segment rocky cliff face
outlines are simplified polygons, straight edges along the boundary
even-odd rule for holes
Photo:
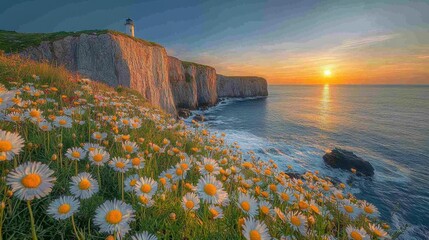
[[[264,96],[268,95],[267,85],[267,81],[263,78],[257,77],[231,76],[217,75],[217,90],[219,98],[228,97],[247,97]]]
[[[267,96],[267,84],[265,79],[256,77],[228,77],[216,74],[216,70],[208,66],[182,61],[176,58],[167,56],[166,50],[161,46],[126,36],[111,33],[99,34],[94,33],[66,37],[60,40],[43,42],[38,46],[28,48],[20,53],[21,56],[28,57],[35,60],[46,60],[58,65],[63,65],[68,69],[91,79],[101,81],[113,86],[124,86],[137,90],[151,103],[174,115],[176,114],[176,107],[192,109],[202,106],[211,106],[217,103],[219,97],[236,97]]]
[[[79,36],[72,36],[52,42],[43,42],[39,47],[30,47],[19,54],[26,56],[36,60],[46,60],[59,65],[63,65],[70,70],[78,72],[83,75],[92,79],[104,82],[112,86],[122,85],[139,91],[148,101],[170,113],[175,114],[175,104],[171,90],[168,77],[168,57],[165,49],[160,46],[147,44],[128,37],[106,34],[94,35],[82,34]]]

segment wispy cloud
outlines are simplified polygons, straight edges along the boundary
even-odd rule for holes
[[[334,48],[334,50],[346,50],[359,48],[363,47],[382,42],[389,40],[390,40],[399,36],[398,34],[385,34],[387,35],[382,35],[370,36],[358,39],[354,39],[345,41],[339,46]]]

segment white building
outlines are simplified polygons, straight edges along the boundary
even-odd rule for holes
[[[125,33],[133,37],[134,37],[134,24],[132,19],[128,18],[129,19],[126,19],[125,27],[126,27]]]

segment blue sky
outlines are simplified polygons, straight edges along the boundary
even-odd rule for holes
[[[137,37],[157,42],[166,47],[170,55],[216,67],[219,73],[235,75],[259,75],[267,78],[270,83],[322,83],[327,81],[334,83],[429,83],[429,11],[429,1],[288,1],[284,0],[266,1],[134,1],[123,0],[83,1],[40,0],[36,1],[11,1],[7,0],[0,3],[0,29],[14,30],[20,32],[36,32],[75,31],[87,29],[112,29],[123,31],[125,18],[130,17],[135,21]],[[328,79],[321,74],[326,69],[330,69],[334,75]]]

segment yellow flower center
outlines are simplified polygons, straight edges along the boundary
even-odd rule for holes
[[[369,214],[370,214],[374,213],[374,209],[369,206],[365,206],[364,209],[365,212]]]
[[[65,203],[61,205],[58,208],[58,213],[62,214],[66,214],[70,211],[71,207],[69,204]]]
[[[76,151],[72,152],[72,155],[71,153],[72,157],[76,158],[80,158],[81,154],[79,153],[81,152]]]
[[[261,237],[260,233],[256,230],[252,230],[249,232],[249,236],[250,240],[260,240],[261,238]]]
[[[290,218],[292,224],[296,226],[300,226],[301,225],[301,221],[299,217],[295,216],[292,216],[291,219]]]
[[[133,158],[132,161],[132,165],[136,166],[140,165],[141,160],[139,159],[141,158],[135,157],[137,158]]]
[[[268,215],[268,214],[270,210],[267,206],[261,206],[260,208],[263,214]]]
[[[21,179],[21,182],[24,187],[29,188],[37,188],[42,182],[41,176],[38,174],[34,173],[30,173]]]
[[[96,162],[98,162],[102,161],[103,157],[103,155],[101,154],[96,154],[93,156],[93,160]]]
[[[31,112],[29,113],[31,117],[36,118],[40,117],[40,112],[36,110],[31,110],[33,111],[29,111]]]
[[[42,128],[42,130],[48,130],[49,127],[46,125],[44,125],[40,128]]]
[[[274,192],[278,191],[277,190],[277,186],[274,184],[270,184],[270,190]]]
[[[142,195],[139,197],[139,201],[144,204],[147,204],[149,201],[149,199]]]
[[[121,211],[120,211],[116,209],[110,211],[106,214],[105,219],[106,221],[111,224],[118,224],[122,219],[122,215]]]
[[[87,179],[82,179],[79,183],[79,189],[82,190],[88,190],[91,186],[91,182]]]
[[[381,237],[385,235],[378,229],[374,229],[373,232],[377,237]]]
[[[244,202],[240,202],[242,203],[240,204],[243,210],[245,210],[247,213],[250,209],[250,205],[249,202],[245,201],[242,201]]]
[[[116,167],[121,169],[125,167],[125,163],[121,162],[117,162],[116,165]]]
[[[353,213],[354,211],[353,207],[349,205],[345,205],[347,206],[344,206],[345,211],[349,213]]]
[[[11,150],[12,150],[13,146],[11,142],[7,140],[0,140],[0,152],[7,152]]]
[[[144,193],[148,193],[150,192],[152,188],[150,184],[143,184],[141,187],[141,191]]]
[[[213,217],[217,217],[219,214],[217,210],[213,208],[209,209],[209,210]]]
[[[95,138],[97,139],[101,139],[102,137],[102,135],[100,134],[95,134]]]
[[[187,170],[188,168],[188,164],[184,163],[183,163],[180,165],[183,170]]]
[[[167,183],[165,178],[160,178],[160,180],[159,180],[162,185],[165,185]]]
[[[213,184],[209,184],[211,183],[207,184],[204,187],[204,191],[207,195],[212,196],[214,196],[215,195],[217,190],[215,185]]]
[[[308,208],[308,204],[306,202],[302,201],[300,201],[299,204],[298,204],[301,209],[305,209]]]
[[[350,234],[351,238],[355,240],[361,240],[363,239],[362,235],[358,232],[356,231],[352,231]]]
[[[0,154],[0,161],[5,161],[7,158],[6,154],[2,153],[4,154]]]
[[[14,121],[20,121],[20,116],[13,116],[10,118]]]
[[[67,121],[63,119],[62,119],[57,122],[61,125],[66,125],[67,123]]]
[[[313,211],[318,214],[320,214],[320,212],[319,208],[315,205],[310,205],[310,207],[312,210]]]
[[[176,171],[176,175],[182,176],[181,175],[183,174],[183,170],[181,168],[177,168]]]
[[[210,172],[210,173],[214,171],[214,166],[211,164],[206,164],[204,168],[205,168],[206,171]]]
[[[289,201],[290,198],[288,194],[284,193],[281,193],[281,197],[283,201]]]
[[[125,151],[130,152],[134,151],[133,150],[133,147],[131,145],[127,145],[123,148],[125,148]]]
[[[130,186],[135,186],[137,181],[136,179],[132,179],[130,182]]]
[[[191,209],[194,207],[194,202],[192,201],[187,201],[185,204],[186,208]]]

